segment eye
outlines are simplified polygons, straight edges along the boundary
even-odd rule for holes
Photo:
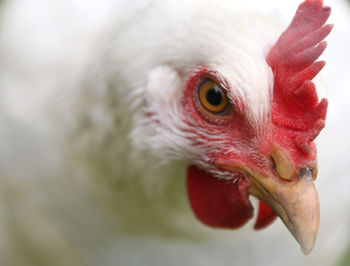
[[[219,114],[225,112],[228,108],[230,104],[229,105],[229,100],[225,90],[216,84],[213,80],[209,79],[205,79],[200,83],[198,91],[198,96],[200,104],[205,110],[210,112],[214,114]]]

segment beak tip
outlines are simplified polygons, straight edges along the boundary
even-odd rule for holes
[[[309,255],[311,252],[313,248],[313,245],[309,246],[300,245],[302,253],[305,255]]]
[[[302,241],[298,240],[298,241],[300,245],[301,250],[304,255],[309,255],[313,249],[314,245],[316,241],[316,235],[314,235],[314,237],[308,241]]]

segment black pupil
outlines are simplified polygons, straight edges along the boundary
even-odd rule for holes
[[[214,106],[217,106],[221,104],[223,99],[222,92],[220,90],[213,88],[212,88],[208,90],[206,94],[206,98],[208,102],[209,103]]]

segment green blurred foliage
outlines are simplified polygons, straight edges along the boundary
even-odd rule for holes
[[[350,266],[350,247],[349,247],[344,257],[340,263],[339,266]]]

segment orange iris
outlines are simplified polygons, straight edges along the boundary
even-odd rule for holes
[[[209,79],[203,81],[199,88],[199,98],[202,105],[206,110],[211,112],[214,113],[218,113],[222,112],[227,108],[229,101],[228,97],[225,91],[220,87],[213,81]]]

